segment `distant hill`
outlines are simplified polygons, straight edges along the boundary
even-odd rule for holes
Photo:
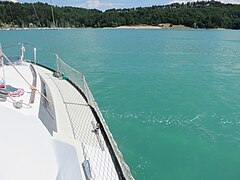
[[[72,7],[62,7],[54,6],[53,9],[57,28],[58,27],[111,27],[135,25],[155,25],[157,26],[162,23],[170,23],[174,25],[183,25],[195,28],[217,28],[236,29],[240,29],[240,5],[230,4],[225,4],[215,1],[201,1],[203,2],[174,3],[169,5],[165,5],[148,7],[142,7],[127,9],[109,9],[104,12],[94,9],[88,9]],[[32,4],[30,3],[23,3],[1,2],[0,0],[0,27],[53,27],[51,12],[51,8],[49,4],[40,2]]]

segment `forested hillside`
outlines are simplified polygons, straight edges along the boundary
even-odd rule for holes
[[[196,28],[221,28],[240,29],[240,5],[225,4],[215,1],[203,2],[181,3],[183,4],[175,3],[168,5],[146,7],[142,7],[127,9],[112,9],[104,11],[93,9],[88,9],[72,7],[62,7],[54,6],[53,9],[55,17],[56,27],[115,27],[125,25],[158,25],[161,23],[170,23],[174,25],[183,25]],[[22,3],[0,2],[0,27],[53,27],[51,11],[51,6],[45,3]]]

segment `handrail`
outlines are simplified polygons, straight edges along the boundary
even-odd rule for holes
[[[87,100],[87,102],[92,109],[97,121],[99,121],[100,127],[105,137],[105,141],[109,141],[109,145],[108,147],[111,154],[111,155],[115,157],[116,159],[113,158],[114,164],[118,164],[117,166],[120,166],[120,170],[118,167],[115,168],[118,169],[118,173],[123,174],[124,178],[122,178],[120,174],[119,179],[127,179],[132,180],[134,179],[128,166],[125,162],[122,154],[118,148],[117,143],[115,142],[113,137],[107,125],[99,108],[91,92],[87,83],[84,75],[64,62],[63,60],[58,57],[57,59],[56,57],[56,63],[60,63],[56,66],[60,72],[57,73],[63,74],[75,85],[83,92]],[[76,73],[75,75],[73,74]]]
[[[35,87],[36,87],[37,83],[37,74],[35,69],[31,63],[30,65],[30,69],[32,73],[33,77],[33,79],[32,86]],[[31,95],[30,94],[29,104],[32,103],[34,103],[35,99],[36,89],[34,88],[32,88]]]

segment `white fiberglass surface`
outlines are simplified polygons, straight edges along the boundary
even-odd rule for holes
[[[16,111],[11,110],[7,108],[1,107],[0,112],[1,117],[0,120],[0,160],[0,180],[6,180],[23,179],[27,180],[33,179],[37,180],[50,179],[55,179],[58,172],[58,167],[57,160],[55,154],[54,146],[52,138],[40,121],[37,117],[22,114]]]
[[[18,179],[31,180],[42,180],[69,179],[73,180],[82,178],[76,152],[74,147],[59,141],[54,140],[47,130],[38,118],[34,116],[25,115],[13,110],[1,106],[0,111],[0,160],[0,180],[14,180]]]

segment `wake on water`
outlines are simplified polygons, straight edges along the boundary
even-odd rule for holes
[[[205,138],[212,142],[216,142],[218,138],[223,138],[228,139],[229,142],[239,140],[240,142],[240,133],[235,132],[233,131],[229,132],[232,128],[240,126],[240,113],[233,113],[227,116],[222,115],[214,113],[212,114],[207,114],[185,115],[180,114],[170,115],[161,115],[157,113],[149,112],[142,112],[136,113],[126,112],[122,114],[114,113],[116,112],[103,111],[103,115],[108,119],[114,120],[115,119],[135,123],[142,123],[150,126],[153,125],[162,128],[166,129],[174,127],[181,127],[189,129],[193,133],[197,133],[203,138]]]

